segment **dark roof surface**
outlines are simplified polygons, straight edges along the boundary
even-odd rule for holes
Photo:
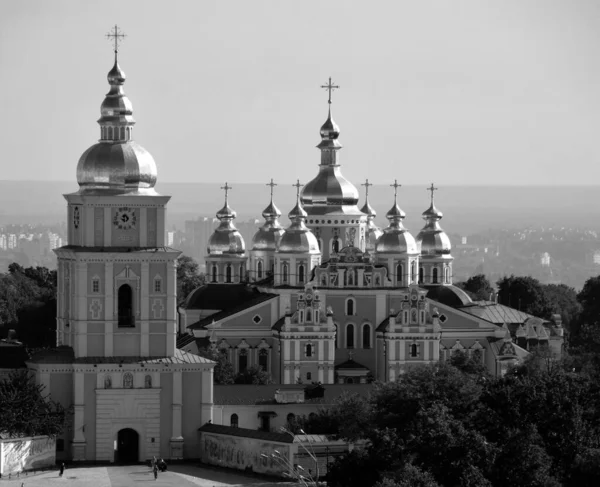
[[[241,311],[277,297],[278,294],[264,293],[253,287],[243,284],[206,284],[193,291],[186,299],[182,307],[186,309],[215,310],[215,312],[188,326],[191,329],[202,328],[214,321],[218,321]]]
[[[25,361],[29,359],[29,356],[25,347],[21,345],[5,344],[0,345],[0,369],[14,369],[26,367]]]
[[[448,286],[436,286],[429,289],[427,296],[430,299],[454,308],[463,308],[461,307],[472,305],[473,302],[466,292],[455,286],[452,285]]]
[[[173,252],[180,252],[179,250],[169,247],[132,247],[126,246],[104,247],[100,246],[94,247],[92,246],[88,247],[73,245],[65,245],[56,250],[64,249],[78,252],[115,253],[125,253],[129,252],[148,253]]]
[[[347,370],[351,369],[354,370],[371,370],[359,363],[354,361],[355,360],[350,359],[343,363],[336,366],[335,367],[336,370],[342,369]]]
[[[298,384],[292,385],[270,384],[272,385],[241,385],[215,385],[213,390],[214,392],[213,401],[215,405],[272,405],[277,404],[275,400],[275,393],[278,389],[283,390],[289,389],[296,390],[300,387]],[[305,398],[304,404],[330,404],[345,391],[352,393],[357,393],[364,397],[368,396],[372,389],[372,384],[328,384],[322,386],[324,390],[324,397]],[[315,387],[306,384],[305,388]]]
[[[477,306],[470,306],[461,310],[465,312],[479,317],[496,324],[521,324],[530,318],[534,318],[534,316],[504,305],[488,301],[476,301]]]
[[[203,357],[177,349],[175,351],[175,355],[171,357],[150,357],[130,356],[96,357],[92,356],[75,358],[73,349],[69,347],[62,347],[57,349],[47,350],[38,353],[32,357],[31,361],[35,363],[56,364],[67,364],[71,363],[84,364],[99,364],[103,363],[110,364],[117,364],[121,363],[125,364],[132,363],[157,364],[211,364],[215,362]]]
[[[219,425],[208,423],[197,429],[201,432],[221,434],[238,437],[252,438],[269,441],[273,441],[283,443],[293,443],[294,439],[293,435],[285,433],[272,432],[268,432],[250,429]]]

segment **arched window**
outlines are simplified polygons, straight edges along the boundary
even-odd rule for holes
[[[259,366],[261,369],[267,371],[268,367],[268,350],[263,348],[264,349],[260,349],[258,358]]]
[[[445,283],[448,284],[450,283],[450,269],[449,267],[445,267],[444,271],[445,275]]]
[[[424,269],[423,267],[419,267],[419,281],[420,283],[424,282]]]
[[[418,352],[418,348],[417,344],[412,344],[410,347],[410,356],[413,357],[418,357],[419,353]]]
[[[238,370],[240,373],[245,372],[248,366],[248,351],[244,348],[245,349],[240,349],[239,354]]]
[[[396,272],[397,284],[400,285],[402,284],[403,280],[403,275],[404,271],[403,266],[402,264],[398,264],[396,268]]]
[[[354,329],[354,325],[352,324],[348,324],[346,328],[346,348],[350,348],[348,349],[354,348],[355,344]]]
[[[333,239],[332,244],[332,253],[338,253],[339,251],[339,239],[336,235]]]
[[[364,326],[363,324],[362,335],[362,344],[363,348],[367,349],[371,348],[371,327],[369,324],[365,324]]]
[[[145,388],[152,388],[152,379],[151,375],[146,375],[145,378]]]
[[[112,127],[108,127],[108,139],[113,139],[113,129]]]
[[[159,277],[155,277],[154,282],[154,292],[157,293],[161,293],[162,291],[162,279]]]
[[[303,264],[300,264],[298,267],[298,281],[299,283],[303,283],[305,279],[305,268]]]
[[[120,130],[120,138],[121,140],[125,139],[125,127],[121,127]]]
[[[242,263],[239,268],[239,273],[238,282],[241,282],[245,280],[245,267],[243,263]]]
[[[411,269],[410,282],[413,283],[414,283],[416,275],[416,264],[413,260],[413,262],[411,262]]]
[[[335,348],[339,348],[340,347],[339,342],[339,328],[337,323],[334,323],[335,329],[335,336],[334,338]]]
[[[133,387],[133,374],[129,372],[126,372],[123,376],[123,388],[128,389],[134,388]]]
[[[346,315],[351,316],[355,315],[355,300],[352,298],[348,298],[346,301]]]
[[[306,375],[306,379],[308,380],[312,380],[312,374],[311,372],[307,372]]]
[[[110,375],[108,374],[107,374],[104,379],[104,387],[107,389],[111,389],[112,387],[112,380]]]
[[[230,423],[231,427],[235,427],[237,428],[239,423],[239,419],[237,414],[232,414],[230,417]]]
[[[226,281],[227,283],[231,283],[232,281],[232,268],[230,264],[227,264],[226,269]]]
[[[133,309],[133,292],[131,287],[127,283],[120,286],[118,293],[118,327],[135,327]]]
[[[306,357],[312,357],[313,353],[313,348],[312,344],[307,344],[306,346],[305,353]]]
[[[287,283],[288,281],[288,267],[287,263],[284,263],[282,266],[282,281],[283,283]]]
[[[435,267],[432,270],[432,282],[435,284],[439,283],[438,282],[439,277],[438,276],[438,269],[439,268]]]
[[[295,416],[294,413],[289,413],[286,418],[288,424],[292,424],[295,420]]]
[[[262,261],[258,261],[257,266],[257,279],[262,279],[263,277],[263,266]]]
[[[312,307],[311,309],[310,307],[306,309],[306,322],[312,322]]]

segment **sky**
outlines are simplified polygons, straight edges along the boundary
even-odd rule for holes
[[[108,87],[105,74],[112,68],[113,52],[106,35],[116,23],[127,36],[120,48],[119,61],[128,78],[124,88],[134,106],[134,139],[152,153],[157,163],[159,182],[243,183],[248,182],[308,182],[319,170],[319,129],[327,115],[327,91],[320,88],[330,77],[341,88],[333,93],[333,115],[340,128],[342,174],[357,185],[366,178],[375,183],[458,185],[588,185],[600,182],[600,2],[593,0],[518,0],[264,1],[153,1],[30,0],[0,2],[0,109],[1,179],[74,181],[79,156],[100,137],[99,109]]]

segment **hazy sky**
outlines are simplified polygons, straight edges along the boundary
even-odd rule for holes
[[[112,65],[112,49],[105,35],[116,22],[128,36],[120,50],[120,63],[127,76],[125,89],[133,104],[136,122],[134,138],[153,154],[159,168],[159,182],[267,182],[271,177],[282,183],[307,182],[317,173],[319,130],[327,115],[327,93],[319,87],[330,77],[342,88],[334,93],[333,114],[341,129],[343,174],[358,185],[366,177],[379,184],[397,179],[404,184],[438,184],[598,184],[600,175],[600,4],[597,0],[347,1],[120,1],[7,1],[0,1],[0,142],[2,149],[2,179],[46,179],[75,181],[76,164],[81,154],[99,138],[99,107],[108,89],[106,75]]]

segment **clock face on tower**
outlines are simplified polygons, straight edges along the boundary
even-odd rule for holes
[[[114,226],[122,230],[128,230],[134,228],[136,224],[137,220],[135,210],[127,207],[119,207],[116,212],[113,221]]]
[[[75,206],[73,212],[73,224],[75,229],[78,229],[80,222],[80,212],[79,207]]]

